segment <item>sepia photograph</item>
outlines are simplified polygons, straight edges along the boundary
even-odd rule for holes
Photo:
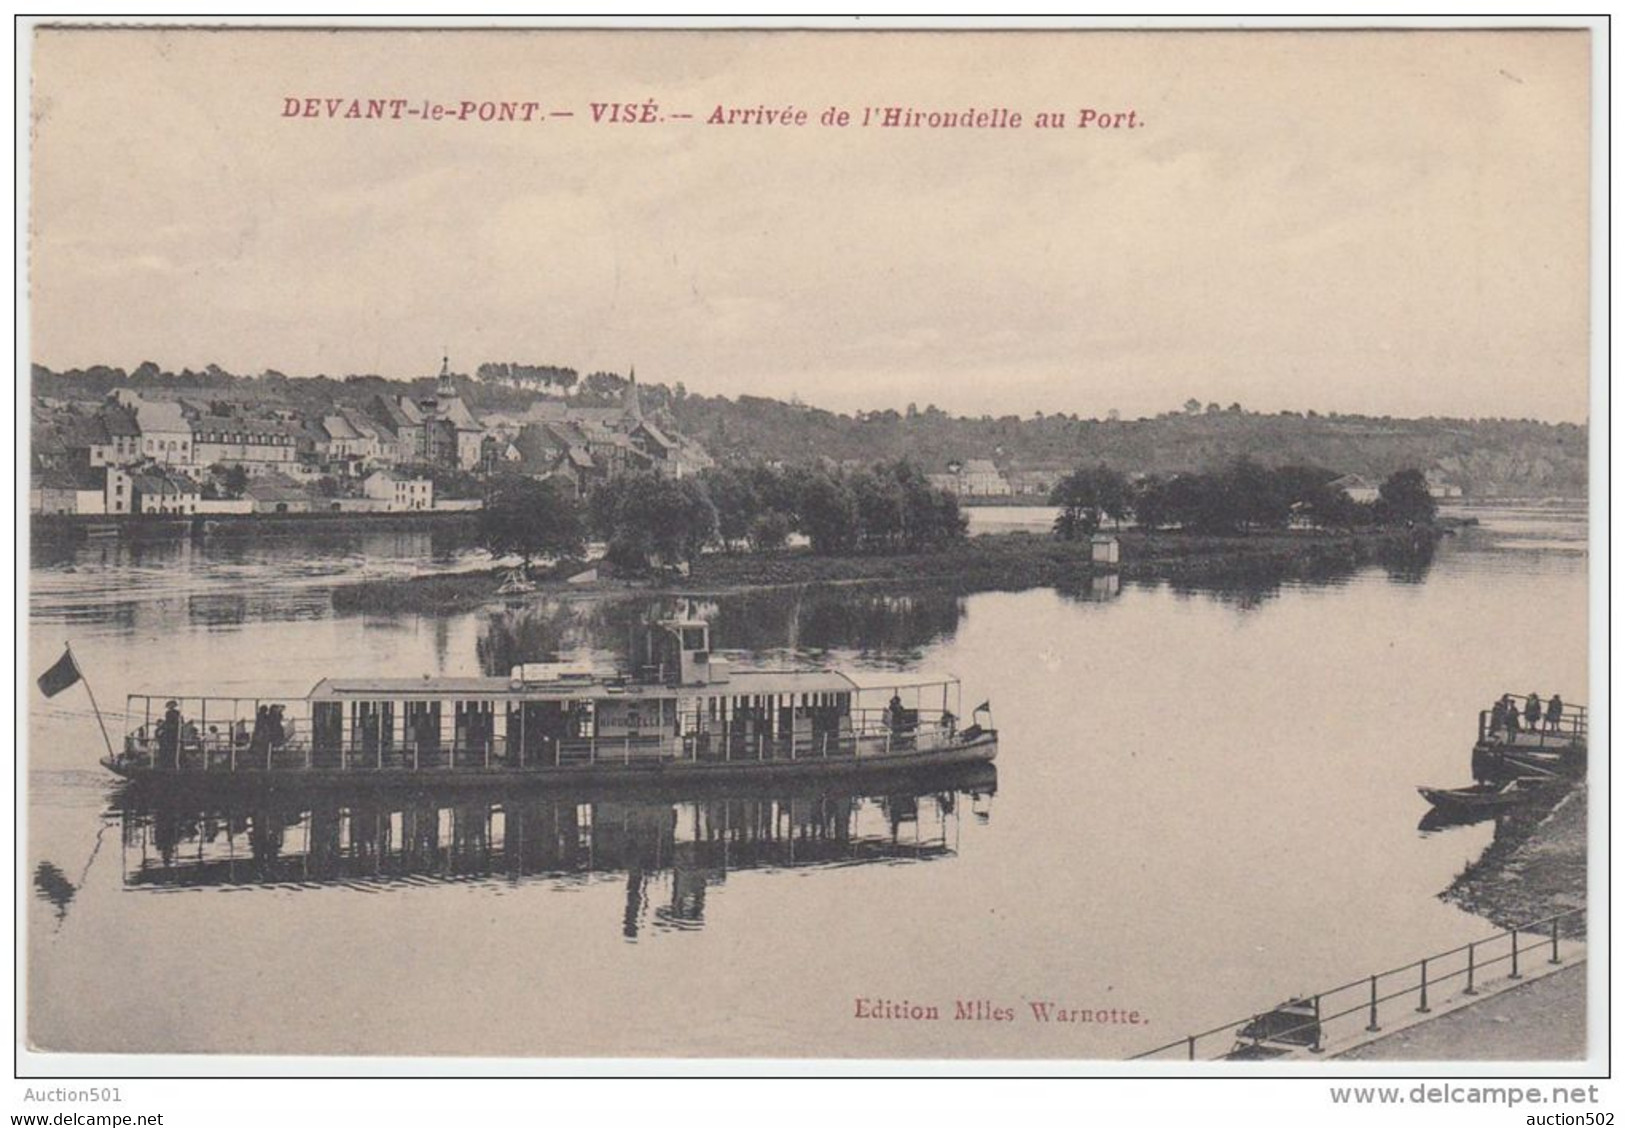
[[[1429,1061],[1439,1076],[1606,1070],[1606,874],[1606,734],[1593,570],[1594,238],[1596,27],[914,27],[128,26],[41,22],[23,27],[19,392],[19,516],[18,1072],[64,1073],[89,1054],[124,1076],[286,1072],[289,1058],[334,1058],[362,1077],[403,1058],[430,1074],[470,1061],[789,1062],[1034,1071],[1381,1074]]]

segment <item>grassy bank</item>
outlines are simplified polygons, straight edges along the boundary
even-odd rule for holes
[[[1012,590],[1079,583],[1103,569],[1091,562],[1089,543],[1061,541],[1046,535],[1017,532],[975,537],[942,551],[895,555],[819,556],[803,550],[774,553],[707,554],[683,580],[613,580],[581,585],[563,583],[569,568],[539,579],[537,593],[552,595],[669,590],[719,594],[747,588],[825,583],[924,583],[950,581],[965,590]],[[1128,531],[1120,534],[1122,558],[1117,570],[1127,578],[1184,580],[1193,583],[1326,578],[1362,565],[1425,551],[1433,545],[1435,533],[1389,530],[1342,534],[1295,531],[1228,537]],[[496,601],[501,572],[489,571],[359,582],[336,589],[333,597],[336,610],[375,612],[452,612],[470,610]]]

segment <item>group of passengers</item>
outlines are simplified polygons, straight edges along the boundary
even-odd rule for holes
[[[165,712],[154,728],[159,766],[175,766],[182,752],[212,752],[233,750],[262,755],[286,745],[293,736],[293,723],[285,718],[285,705],[258,705],[251,731],[245,719],[239,719],[223,728],[219,725],[209,724],[206,735],[200,732],[197,721],[182,716],[177,700],[168,700],[165,706]]]
[[[1493,706],[1490,722],[1490,733],[1505,732],[1507,741],[1514,741],[1520,731],[1540,732],[1543,720],[1545,731],[1550,733],[1560,731],[1565,706],[1560,695],[1554,694],[1543,707],[1538,694],[1532,693],[1525,698],[1521,711],[1514,696],[1506,693]]]

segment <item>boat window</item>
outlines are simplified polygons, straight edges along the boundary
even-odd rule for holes
[[[706,649],[705,638],[705,627],[686,627],[682,630],[684,650],[697,651]]]

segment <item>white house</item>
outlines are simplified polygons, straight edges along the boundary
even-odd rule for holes
[[[390,511],[428,510],[434,508],[433,481],[426,478],[414,478],[388,470],[379,470],[365,478],[363,490],[366,497],[386,502]]]
[[[958,492],[960,496],[1009,496],[1013,492],[1010,483],[991,460],[970,459],[956,470]]]
[[[1379,496],[1379,488],[1358,474],[1347,474],[1329,483],[1329,489],[1340,490],[1348,495],[1351,500],[1360,503],[1374,502]]]
[[[120,389],[114,394],[119,403],[133,411],[140,431],[141,456],[164,466],[191,467],[196,463],[193,447],[194,440],[192,425],[179,403],[168,401],[148,401],[129,389]]]

